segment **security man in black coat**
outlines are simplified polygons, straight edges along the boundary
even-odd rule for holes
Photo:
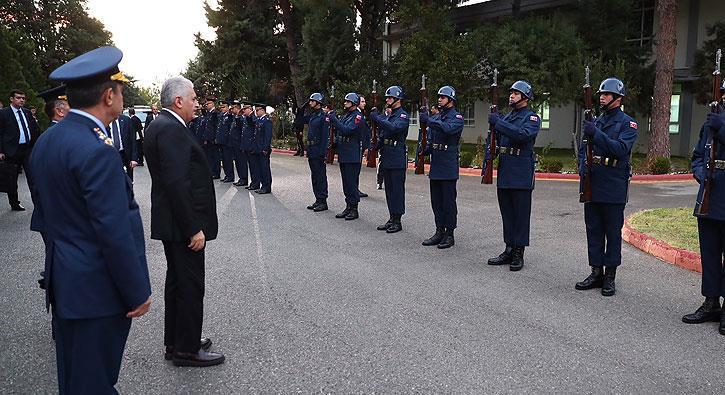
[[[231,107],[234,103],[233,99],[228,99],[221,102],[220,108],[221,112],[220,116],[220,120],[216,134],[216,141],[219,147],[221,153],[222,163],[222,167],[224,171],[224,176],[221,180],[222,183],[231,182],[235,182],[234,167],[234,153],[235,149],[230,137],[231,129],[235,116],[231,111]]]
[[[347,220],[354,220],[359,217],[358,204],[360,200],[359,181],[362,155],[361,148],[361,141],[364,136],[366,123],[364,117],[358,108],[360,97],[355,93],[347,93],[344,99],[344,107],[347,112],[342,119],[338,120],[335,111],[328,112],[326,121],[334,126],[336,131],[335,137],[338,156],[346,204],[346,209],[340,213],[336,214],[335,218],[343,218]]]
[[[628,189],[631,172],[630,160],[632,149],[637,137],[638,126],[635,120],[621,110],[621,104],[625,94],[624,82],[616,78],[608,78],[601,83],[598,92],[601,111],[601,117],[592,121],[584,121],[583,129],[585,136],[579,150],[579,168],[583,176],[586,166],[586,145],[589,140],[593,146],[593,158],[590,175],[591,179],[592,202],[586,202],[584,207],[588,249],[588,257],[591,273],[586,279],[576,284],[575,289],[582,290],[601,288],[602,296],[611,296],[615,294],[615,283],[616,269],[621,263],[621,231],[624,221],[624,210],[628,197]]]
[[[309,113],[302,112],[298,112],[294,122],[304,128],[304,123],[308,124],[307,150],[308,162],[310,168],[312,188],[315,198],[315,202],[307,207],[307,209],[319,212],[328,210],[327,200],[328,194],[328,183],[327,179],[325,159],[329,136],[329,124],[326,120],[327,116],[322,109],[325,104],[325,97],[320,93],[313,93],[310,97],[308,103]]]
[[[693,175],[700,185],[695,208],[695,216],[697,217],[702,268],[702,279],[701,292],[705,299],[704,303],[694,313],[685,315],[682,319],[684,323],[695,324],[719,320],[719,333],[725,336],[725,313],[721,308],[720,297],[725,295],[725,265],[723,258],[725,251],[725,114],[725,80],[720,87],[721,100],[717,104],[713,104],[714,111],[709,114],[707,120],[701,128],[698,142],[694,150],[692,160],[692,167]],[[700,208],[703,198],[705,180],[709,172],[708,167],[713,145],[717,147],[712,174],[709,201],[709,209],[707,214],[700,214]]]
[[[524,264],[524,250],[529,244],[532,192],[534,188],[535,155],[534,150],[535,140],[541,125],[540,117],[529,108],[529,103],[534,97],[533,87],[527,82],[519,79],[510,87],[509,105],[514,110],[502,117],[494,113],[489,114],[489,121],[497,134],[499,162],[497,181],[497,194],[503,225],[503,234],[506,247],[504,252],[495,258],[489,259],[488,265],[502,265],[509,264],[511,272],[521,270]]]
[[[460,140],[464,123],[464,117],[454,108],[457,100],[455,89],[450,86],[443,86],[438,91],[438,102],[441,112],[433,116],[428,115],[427,109],[421,109],[419,116],[420,122],[428,124],[428,132],[427,147],[421,147],[426,155],[430,155],[430,169],[429,173],[431,197],[431,203],[435,219],[436,233],[421,243],[425,246],[437,245],[439,249],[451,248],[454,244],[454,230],[457,225],[456,185],[459,174]]]
[[[220,114],[216,107],[216,97],[207,95],[205,104],[207,112],[201,122],[202,148],[209,164],[213,179],[220,179],[221,168],[220,165],[220,154],[218,145],[216,143],[216,137],[220,119]]]
[[[248,158],[246,153],[243,149],[244,118],[241,107],[242,103],[238,100],[234,100],[232,106],[231,111],[234,116],[234,120],[230,129],[230,135],[228,143],[232,146],[234,156],[233,156],[236,172],[237,170],[238,181],[234,182],[233,185],[238,186],[248,186]]]

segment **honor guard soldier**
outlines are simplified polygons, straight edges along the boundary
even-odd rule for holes
[[[105,394],[117,393],[114,387],[117,382],[132,318],[141,316],[149,310],[151,290],[145,252],[143,227],[138,205],[135,201],[131,184],[120,165],[118,152],[105,132],[108,125],[122,113],[124,83],[129,81],[117,68],[123,54],[115,47],[102,47],[79,56],[52,72],[49,78],[66,83],[68,102],[72,108],[64,119],[41,136],[34,148],[30,163],[34,179],[33,198],[35,205],[33,221],[42,234],[46,249],[44,287],[46,291],[46,302],[52,306],[56,346],[59,394],[77,394],[82,393]]]
[[[233,100],[231,111],[234,116],[234,120],[230,129],[230,144],[234,153],[234,162],[239,180],[233,183],[233,185],[238,186],[248,186],[248,165],[247,156],[242,147],[244,126],[244,119],[241,108],[242,104],[239,100]]]
[[[312,188],[315,198],[315,202],[306,208],[317,212],[328,210],[327,200],[328,194],[328,186],[325,161],[329,135],[329,125],[326,121],[326,115],[321,108],[325,103],[325,97],[320,93],[314,93],[309,97],[308,106],[310,111],[308,115],[298,112],[295,122],[303,127],[306,122],[308,126],[307,152],[309,167],[310,167]]]
[[[694,150],[692,160],[692,167],[693,175],[700,185],[695,208],[695,216],[697,217],[702,268],[702,277],[701,292],[705,299],[704,304],[693,313],[686,315],[682,318],[684,323],[695,324],[720,320],[719,333],[725,336],[725,314],[721,308],[720,297],[725,295],[725,265],[722,260],[725,252],[725,228],[725,111],[725,81],[723,81],[720,88],[721,97],[713,111],[708,116],[707,120],[701,128],[698,142]],[[705,181],[711,174],[708,213],[701,213],[701,209],[705,187]],[[712,161],[710,157],[713,150],[713,145],[718,149]],[[709,170],[711,163],[713,168]]]
[[[296,150],[293,156],[297,156],[304,157],[305,153],[304,138],[304,123],[297,122],[298,119],[303,120],[305,117],[305,105],[299,107],[296,111],[295,116],[295,121],[293,124],[296,140]]]
[[[216,97],[207,95],[205,104],[207,112],[201,123],[202,133],[202,147],[209,163],[213,179],[220,179],[221,168],[220,167],[220,156],[219,149],[216,143],[216,137],[220,119],[220,114],[216,107]]]
[[[362,159],[365,155],[366,150],[370,149],[371,141],[371,130],[368,123],[366,118],[366,122],[362,125],[364,129],[361,140],[361,168],[362,166]],[[366,100],[363,95],[359,95],[360,99],[360,102],[358,106],[359,111],[364,114],[366,104]],[[368,197],[368,194],[361,191],[358,192],[361,198]]]
[[[222,160],[222,167],[224,171],[224,176],[221,180],[222,183],[231,182],[235,182],[234,169],[234,153],[235,149],[230,137],[231,129],[235,116],[231,111],[231,106],[234,100],[228,99],[221,102],[220,110],[221,110],[219,126],[217,130],[216,141],[220,149]]]
[[[336,131],[335,138],[335,145],[337,149],[339,164],[347,209],[335,215],[336,218],[343,218],[347,220],[354,220],[359,217],[358,206],[360,200],[359,181],[362,155],[361,148],[361,141],[364,136],[366,123],[364,117],[358,108],[360,97],[355,93],[347,93],[344,99],[344,107],[347,112],[342,120],[338,120],[334,110],[327,113],[326,121],[334,126]]]
[[[489,123],[494,126],[497,138],[499,162],[497,181],[497,194],[502,220],[504,241],[506,245],[505,251],[496,258],[489,259],[488,265],[509,265],[511,271],[519,271],[524,265],[524,250],[529,244],[532,192],[534,188],[535,157],[534,144],[541,125],[540,117],[529,108],[529,102],[534,99],[533,87],[527,82],[519,79],[510,87],[509,105],[513,110],[501,118],[495,113],[489,114]]]
[[[625,96],[625,88],[623,82],[616,78],[608,78],[601,83],[598,91],[601,114],[598,119],[590,121],[585,120],[583,126],[585,136],[579,150],[579,172],[591,168],[591,201],[585,202],[584,209],[588,249],[588,260],[591,267],[591,274],[574,287],[579,290],[601,288],[602,295],[611,296],[615,294],[615,280],[617,267],[621,264],[621,231],[624,221],[624,211],[628,196],[628,189],[631,172],[630,159],[633,145],[636,141],[638,125],[634,119],[621,110],[622,101]],[[586,145],[592,143],[593,159],[591,166],[587,167],[586,158]]]
[[[394,233],[402,230],[401,218],[405,211],[405,182],[408,158],[407,153],[406,140],[409,124],[408,114],[403,110],[401,102],[405,94],[400,86],[391,86],[385,91],[386,105],[390,110],[390,114],[380,115],[377,109],[373,108],[370,115],[372,120],[379,126],[377,146],[380,153],[380,170],[384,171],[385,195],[390,217],[387,222],[377,227],[378,230]]]
[[[438,114],[429,116],[426,108],[419,113],[420,122],[428,125],[427,147],[423,147],[425,154],[430,155],[430,168],[429,173],[431,201],[436,227],[436,231],[434,235],[421,243],[425,246],[437,245],[440,250],[454,246],[454,230],[457,224],[456,185],[459,174],[459,146],[465,118],[454,109],[457,101],[456,92],[452,86],[443,86],[438,91],[438,105],[441,110]]]
[[[273,127],[272,122],[267,113],[265,104],[257,103],[255,106],[257,117],[255,127],[256,151],[258,155],[259,164],[260,188],[254,192],[260,194],[267,194],[271,193],[272,177],[270,163]]]

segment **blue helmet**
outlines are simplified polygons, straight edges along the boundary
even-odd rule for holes
[[[346,94],[344,98],[345,101],[349,101],[353,103],[356,107],[357,106],[360,104],[360,97],[357,93],[351,92],[347,94]]]
[[[517,91],[521,93],[525,97],[530,100],[534,100],[534,93],[533,88],[529,82],[523,80],[519,80],[514,82],[508,91]]]
[[[720,89],[721,94],[725,93],[725,78],[722,82]]]
[[[404,98],[404,93],[401,87],[399,86],[392,86],[387,89],[385,93],[385,97],[392,97],[396,99],[401,100]]]
[[[613,77],[611,77],[606,79],[601,83],[599,88],[596,94],[606,93],[610,93],[624,97],[626,92],[625,91],[624,83],[620,80]]]
[[[456,92],[454,88],[450,86],[442,86],[438,91],[437,95],[447,97],[453,101],[457,101],[457,99]]]
[[[313,100],[318,102],[319,103],[324,105],[325,103],[325,97],[321,93],[315,92],[309,98],[309,100]]]

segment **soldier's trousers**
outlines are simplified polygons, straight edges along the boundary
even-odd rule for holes
[[[260,187],[260,170],[259,166],[260,158],[261,154],[257,153],[248,153],[248,158],[250,177],[250,186],[256,187]]]
[[[524,247],[529,245],[531,207],[532,201],[532,190],[516,189],[508,189],[498,188],[497,193],[499,206],[502,218],[504,242],[507,246]]]
[[[202,146],[205,155],[209,165],[213,177],[220,177],[219,155],[218,148],[215,144],[211,143]]]
[[[403,215],[405,212],[405,189],[406,169],[383,169],[386,200],[389,212],[392,215]]]
[[[456,188],[457,180],[434,180],[430,179],[430,186],[431,203],[434,214],[435,224],[437,228],[444,227],[450,229],[455,229],[457,225],[457,205],[456,200],[457,196],[457,192]]]
[[[271,153],[268,153],[267,155],[259,153],[259,165],[260,177],[261,189],[266,190],[271,190],[272,178],[270,161],[270,157]]]
[[[229,146],[224,145],[221,147],[222,151],[222,161],[224,172],[225,179],[231,180],[235,180],[234,165],[234,161],[236,148]]]
[[[242,184],[248,184],[248,157],[247,153],[239,149],[235,149],[235,153],[234,160],[238,177]]]
[[[359,183],[360,167],[360,163],[339,163],[342,181],[343,190],[345,197],[346,204],[357,204],[360,200]]]
[[[310,167],[313,192],[316,199],[327,199],[328,195],[328,185],[326,173],[326,165],[324,157],[313,158],[308,158],[309,167]]]
[[[725,221],[715,220],[704,218],[698,218],[698,226],[702,268],[702,285],[701,290],[703,296],[715,298],[721,296],[725,296],[725,265],[723,262],[723,255],[725,251]]]
[[[624,212],[625,204],[618,204],[589,202],[584,205],[585,222],[587,237],[589,266],[593,266],[618,267],[621,263],[621,248],[622,242],[621,235],[621,231],[624,221]]]

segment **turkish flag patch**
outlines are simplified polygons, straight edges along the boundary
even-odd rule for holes
[[[356,125],[359,124],[362,118],[363,117],[359,114],[358,114],[355,119],[355,123]]]
[[[630,127],[636,130],[638,129],[638,124],[636,122],[632,121],[629,122]]]
[[[539,118],[535,115],[531,115],[530,118],[530,120],[534,122],[538,122]]]
[[[407,118],[407,114],[403,113],[401,113],[400,116],[400,118],[406,119]]]
[[[464,118],[461,114],[457,114],[456,117],[456,118],[460,119],[464,119]]]

